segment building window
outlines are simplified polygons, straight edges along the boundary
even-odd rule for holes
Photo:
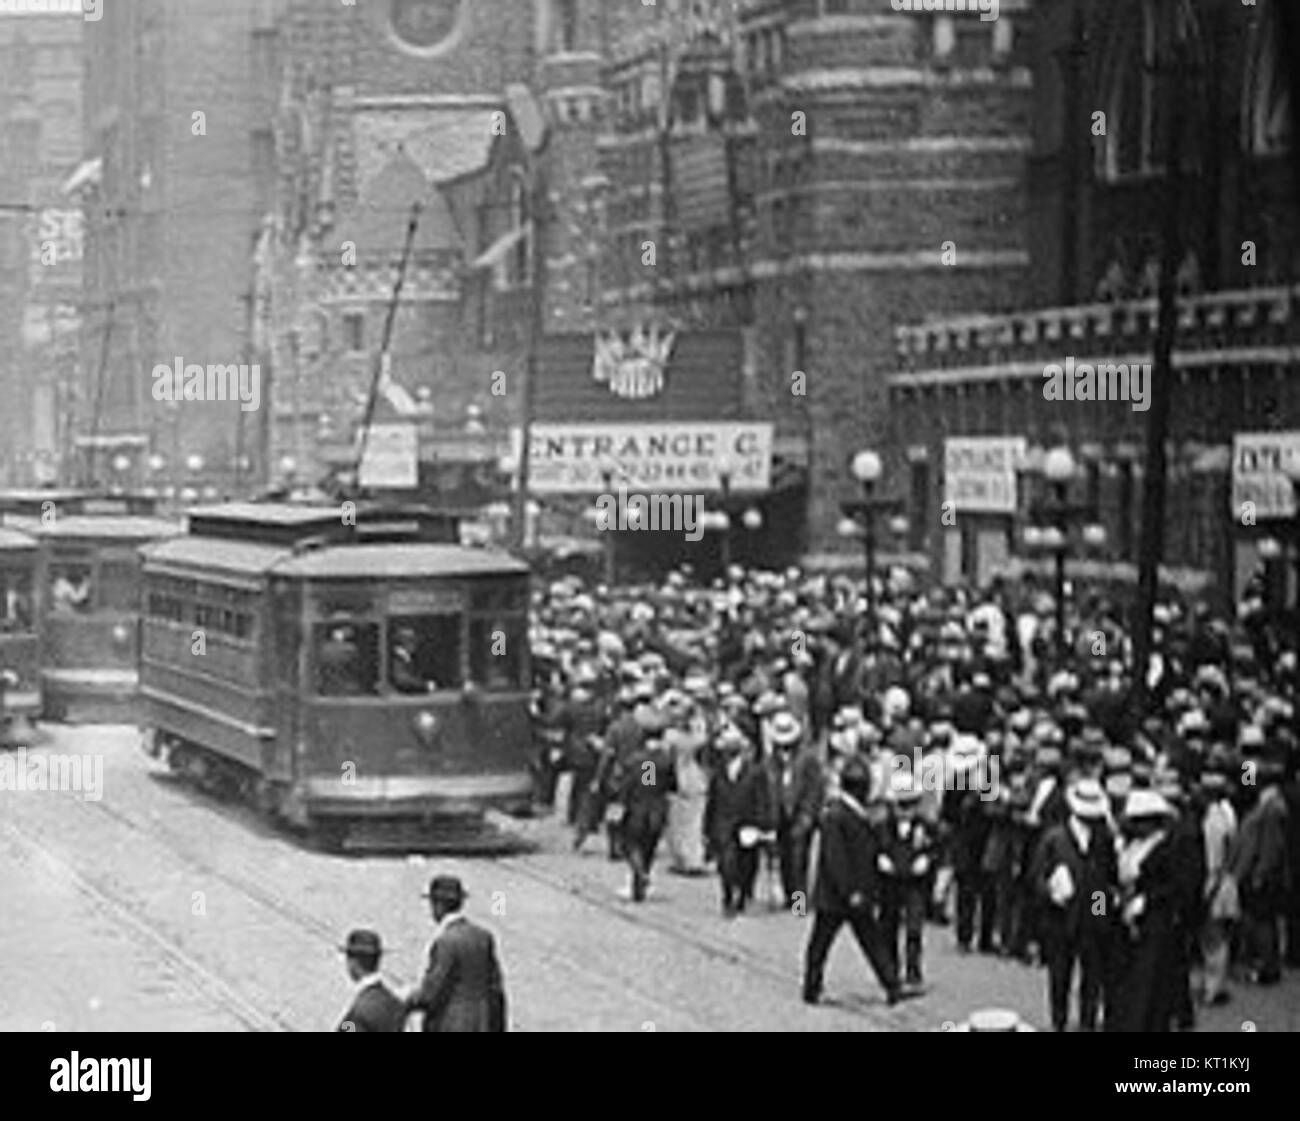
[[[577,0],[555,0],[553,10],[555,19],[553,45],[558,52],[568,53],[577,50],[578,30],[578,19]]]
[[[1168,70],[1179,48],[1190,55],[1199,48],[1199,28],[1190,0],[1177,0],[1174,9],[1150,0],[1141,0],[1140,6],[1119,21],[1108,57],[1110,67],[1105,104],[1107,134],[1100,149],[1100,172],[1106,179],[1160,172],[1168,128],[1167,88],[1161,69]]]
[[[365,318],[363,313],[352,312],[343,315],[343,332],[344,344],[347,350],[353,353],[362,352],[365,348]]]
[[[401,44],[420,52],[432,52],[444,47],[453,36],[461,19],[465,0],[389,0],[388,16],[392,31]]]
[[[1243,120],[1243,148],[1252,155],[1270,155],[1289,151],[1293,140],[1292,109],[1287,68],[1282,62],[1281,49],[1283,30],[1278,14],[1277,0],[1273,0],[1263,10],[1252,36],[1250,58],[1245,73]]]

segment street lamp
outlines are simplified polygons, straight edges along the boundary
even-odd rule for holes
[[[889,500],[882,502],[875,498],[875,488],[883,473],[882,460],[876,452],[864,448],[853,457],[850,468],[853,476],[862,487],[861,512],[861,528],[864,544],[866,606],[866,623],[873,643],[876,633],[876,607],[873,580],[875,565],[875,522],[877,514],[882,508],[894,506],[893,502]]]
[[[1067,649],[1065,626],[1065,566],[1069,543],[1069,524],[1078,516],[1092,516],[1094,512],[1089,504],[1071,504],[1068,500],[1068,488],[1077,471],[1077,463],[1070,449],[1063,445],[1043,452],[1040,462],[1034,463],[1050,486],[1051,496],[1049,501],[1037,504],[1033,516],[1042,524],[1024,528],[1023,539],[1028,548],[1051,552],[1054,558],[1054,587],[1056,642],[1059,656],[1064,656]],[[1083,543],[1091,545],[1104,545],[1106,532],[1102,526],[1089,524],[1082,532]]]

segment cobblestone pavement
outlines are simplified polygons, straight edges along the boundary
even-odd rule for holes
[[[350,926],[379,929],[388,948],[384,970],[401,986],[416,980],[426,951],[431,922],[420,893],[434,870],[460,874],[472,895],[466,910],[497,933],[515,1030],[938,1030],[978,1007],[1007,1006],[1041,1026],[1046,991],[1043,971],[989,957],[956,955],[949,930],[926,928],[927,993],[890,1010],[846,929],[833,951],[824,1006],[808,1009],[799,999],[799,967],[808,921],[761,904],[739,920],[720,916],[715,881],[657,872],[649,901],[638,907],[618,897],[627,871],[606,859],[598,837],[580,854],[571,853],[568,835],[552,818],[515,825],[536,851],[504,858],[342,857],[316,852],[238,807],[219,803],[184,787],[140,752],[134,728],[53,728],[42,752],[96,752],[104,755],[104,797],[91,802],[74,793],[0,791],[0,1030],[331,1030],[350,994],[337,946]],[[1261,1031],[1300,1030],[1300,982],[1294,973],[1273,990],[1237,985],[1232,1004],[1202,1014],[1200,1030],[1239,1031],[1247,1020]]]

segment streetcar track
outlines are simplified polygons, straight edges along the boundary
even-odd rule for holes
[[[252,1031],[296,1031],[289,1022],[274,1013],[264,1013],[215,972],[188,953],[175,940],[144,919],[140,908],[131,906],[124,898],[105,891],[47,845],[10,821],[0,823],[11,842],[57,867],[77,889],[79,893],[120,925],[149,942],[175,970],[177,976],[199,996],[216,1004]]]
[[[185,838],[155,821],[141,820],[107,805],[102,801],[86,803],[137,834],[161,842],[171,854],[277,914],[285,921],[318,937],[332,947],[338,939],[335,929],[313,915],[272,895],[265,887],[246,875],[235,875],[221,870],[193,852]],[[540,937],[534,928],[528,932],[542,957],[606,989],[633,996],[644,1003],[711,1030],[717,1030],[717,1025],[704,1020],[694,1011],[684,1006],[671,1005],[635,984],[627,975],[615,977],[595,970],[582,962],[578,956],[564,950],[564,940]],[[399,971],[390,970],[388,974],[398,984],[409,984],[409,979]],[[217,811],[229,808],[232,804],[203,797]],[[186,787],[181,796],[203,793]]]

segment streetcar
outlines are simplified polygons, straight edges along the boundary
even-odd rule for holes
[[[39,640],[36,628],[34,592],[38,549],[35,537],[11,527],[0,525],[0,680],[3,684],[3,703],[0,708],[7,725],[10,718],[18,716],[34,720],[40,713],[40,691]],[[7,736],[0,734],[0,741],[7,741]]]
[[[34,668],[17,683],[16,712],[37,712],[48,720],[90,723],[134,721],[140,570],[138,551],[141,544],[179,531],[179,523],[155,517],[156,499],[145,495],[70,488],[0,489],[0,514],[4,529],[34,540],[30,592],[23,605],[33,621],[34,635],[23,638],[34,659]],[[16,585],[14,599],[21,605],[25,599]]]
[[[361,507],[350,520],[335,507],[237,503],[191,510],[187,535],[144,547],[145,597],[139,667],[144,748],[203,788],[247,800],[266,816],[308,833],[330,849],[422,848],[459,843],[482,825],[486,810],[523,811],[531,795],[527,628],[530,576],[528,566],[504,553],[454,544],[454,526],[427,511]]]

